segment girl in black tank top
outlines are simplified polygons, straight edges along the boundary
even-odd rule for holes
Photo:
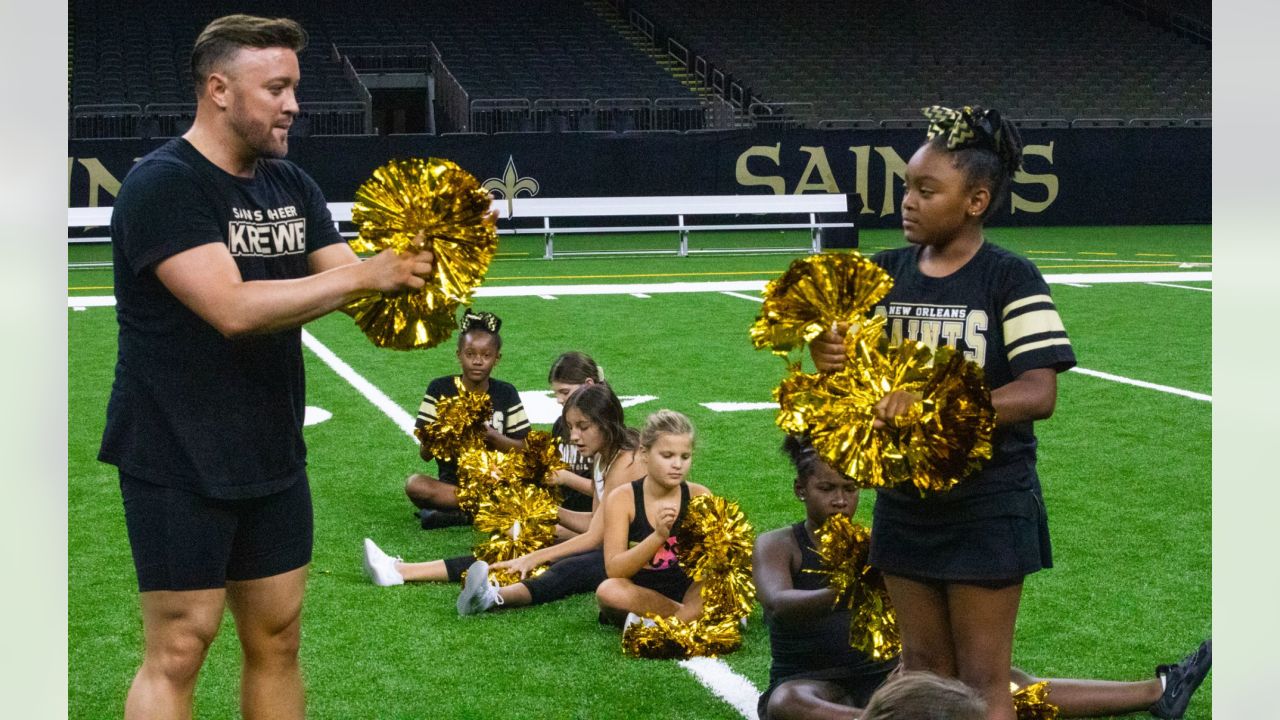
[[[640,457],[648,473],[645,477],[613,491],[606,499],[604,522],[604,557],[608,578],[597,589],[602,621],[618,623],[629,613],[679,618],[688,622],[701,613],[700,584],[692,582],[679,565],[680,540],[679,529],[691,497],[708,493],[706,488],[686,481],[693,454],[694,431],[686,416],[669,410],[662,410],[649,417],[642,432]]]
[[[814,533],[832,514],[855,514],[859,492],[852,480],[836,472],[803,440],[789,435],[782,445],[798,471],[793,490],[806,507],[806,521],[759,535],[755,545],[753,575],[770,635],[772,660],[769,686],[758,701],[759,720],[775,717],[804,718],[833,717],[865,706],[874,690],[888,678],[898,661],[877,662],[848,646],[850,610],[833,609],[836,598],[824,575],[805,571],[822,567],[816,551]],[[1157,667],[1157,675],[1166,675],[1166,684],[1157,678],[1137,682],[1049,679],[1050,701],[1059,707],[1063,717],[1110,717],[1148,709],[1158,717],[1177,717],[1208,671],[1211,651],[1208,642],[1177,665]],[[1009,672],[1019,688],[1041,681],[1014,667]]]

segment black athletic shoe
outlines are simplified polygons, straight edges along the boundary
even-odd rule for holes
[[[456,510],[438,510],[425,508],[417,512],[422,529],[427,530],[455,526],[471,525],[471,518],[463,512]]]
[[[1164,692],[1157,702],[1149,708],[1149,712],[1154,716],[1168,720],[1177,720],[1183,717],[1191,697],[1204,680],[1211,667],[1211,640],[1206,640],[1197,650],[1175,665],[1161,665],[1156,668],[1156,675],[1166,677]]]

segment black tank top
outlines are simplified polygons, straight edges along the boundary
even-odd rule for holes
[[[685,516],[690,498],[688,482],[681,482],[681,497],[677,517],[672,527],[673,531],[664,544],[646,564],[641,571],[660,571],[673,569],[684,574],[678,563],[678,529]],[[643,483],[645,478],[631,482],[635,506],[634,516],[629,526],[629,547],[641,542],[655,531],[647,518],[644,501]]]
[[[797,674],[843,668],[854,674],[886,672],[897,663],[882,663],[874,661],[849,645],[850,610],[840,608],[820,618],[782,620],[774,617],[767,610],[763,616],[770,633],[772,660],[770,671],[770,684],[775,685]],[[827,575],[805,571],[822,569],[821,559],[813,547],[803,521],[791,526],[795,541],[801,550],[801,567],[791,575],[793,587],[799,590],[817,590],[827,586]]]

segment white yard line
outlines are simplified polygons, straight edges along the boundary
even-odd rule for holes
[[[1157,282],[1149,282],[1146,284],[1164,287],[1192,290],[1207,292],[1212,292],[1212,288],[1204,288],[1171,283]]]
[[[679,664],[722,700],[739,711],[748,720],[758,720],[757,709],[758,700],[761,693],[750,680],[732,670],[723,660],[717,658],[695,657],[680,661]]]
[[[761,298],[740,293],[763,291],[766,280],[750,281],[676,282],[669,283],[554,285],[481,287],[475,291],[474,297],[522,297],[535,296],[550,299],[574,295],[619,295],[718,292],[759,302]],[[1212,282],[1212,272],[1157,272],[1153,273],[1089,273],[1044,275],[1045,280],[1051,284],[1079,284]],[[68,307],[109,307],[115,305],[115,298],[111,296],[67,296]]]
[[[1050,284],[1068,284],[1072,283],[1087,284],[1172,282],[1212,282],[1212,272],[1186,272],[1098,273],[1046,274],[1043,278]]]
[[[763,298],[759,296],[746,295],[741,293],[729,291],[724,291],[722,294],[756,302],[763,302]]]
[[[1212,402],[1212,396],[1173,387],[1125,377],[1080,367],[1075,367],[1070,371],[1119,383],[1126,384],[1207,402]]]
[[[395,423],[400,429],[412,438],[414,434],[415,418],[393,401],[383,392],[354,370],[334,353],[306,330],[302,329],[302,343],[327,365]]]
[[[707,403],[699,403],[704,407],[715,412],[757,411],[757,410],[776,409],[780,406],[774,402],[709,402]]]

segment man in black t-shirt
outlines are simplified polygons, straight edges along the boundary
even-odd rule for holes
[[[245,717],[303,718],[304,698],[297,660],[303,592],[313,539],[303,433],[304,387],[299,326],[367,294],[421,289],[432,270],[432,254],[384,252],[362,264],[338,235],[318,187],[304,172],[285,160],[289,127],[297,113],[298,52],[306,43],[306,33],[295,22],[234,15],[215,20],[197,37],[191,58],[198,108],[191,130],[140,160],[124,180],[114,209],[111,229],[119,332],[118,358],[99,459],[118,467],[126,520],[140,593],[145,642],[144,659],[127,696],[125,718],[189,716],[197,674],[229,606],[244,653],[242,713]]]

